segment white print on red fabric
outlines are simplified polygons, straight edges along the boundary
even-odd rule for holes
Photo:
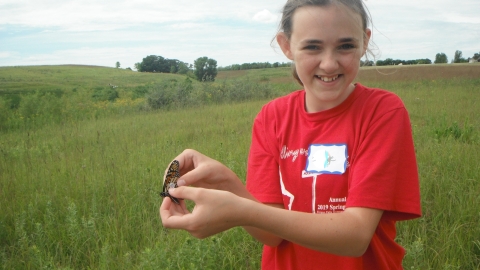
[[[347,146],[344,144],[337,145],[329,144],[312,144],[308,150],[302,148],[294,150],[288,149],[288,146],[283,146],[280,155],[281,160],[291,158],[293,163],[299,155],[303,155],[307,156],[306,170],[302,170],[302,179],[306,180],[312,178],[312,213],[333,213],[345,210],[345,206],[346,198],[330,198],[329,204],[316,205],[316,185],[318,176],[324,174],[343,174],[348,166],[348,161]],[[279,171],[281,190],[282,194],[290,199],[287,209],[291,211],[295,196],[285,188],[281,171]],[[313,155],[309,155],[310,151],[313,151]],[[331,204],[335,202],[344,204]]]
[[[303,179],[308,178],[313,178],[312,183],[312,213],[322,214],[325,213],[332,213],[341,212],[345,210],[345,204],[347,200],[347,198],[346,197],[340,198],[334,198],[330,197],[329,202],[329,204],[320,204],[316,205],[316,189],[317,177],[323,174],[319,173],[310,173],[304,170],[302,172],[302,177]]]
[[[347,201],[347,197],[337,198],[330,197],[329,200],[329,204],[319,204],[317,207],[317,213],[332,213],[343,212],[345,209],[345,205]]]
[[[312,144],[309,148],[305,171],[310,173],[333,174],[343,174],[346,170],[348,162],[347,161],[348,154],[347,151],[347,144]]]
[[[288,210],[291,210],[292,205],[295,198],[295,196],[287,190],[286,189],[284,185],[281,171],[279,169],[280,182],[281,186],[281,190],[282,194],[288,197],[289,197],[289,201]]]
[[[293,162],[296,160],[299,155],[308,156],[308,149],[302,149],[304,148],[296,149],[288,149],[288,147],[284,145],[280,153],[280,158],[282,159],[286,159],[291,157]]]
[[[317,176],[321,175],[321,173],[310,173],[303,170],[302,173],[302,178],[313,178],[312,185],[312,213],[316,213],[316,209],[315,205],[316,201],[316,186]]]

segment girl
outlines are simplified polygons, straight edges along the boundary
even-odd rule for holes
[[[294,76],[305,89],[277,99],[265,105],[255,119],[249,156],[246,188],[235,174],[224,165],[193,150],[186,150],[176,158],[180,163],[182,175],[178,188],[170,189],[171,196],[194,201],[196,206],[190,214],[182,200],[179,206],[166,198],[159,209],[164,227],[188,230],[195,237],[204,238],[236,226],[242,226],[254,237],[263,243],[262,269],[401,269],[404,249],[395,242],[396,222],[421,216],[418,175],[409,118],[406,109],[398,97],[386,91],[352,83],[358,72],[360,59],[367,52],[371,31],[368,27],[369,17],[361,0],[288,0],[284,8],[279,32],[276,38],[284,54],[295,63]]]

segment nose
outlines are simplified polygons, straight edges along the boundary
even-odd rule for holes
[[[330,74],[335,72],[338,68],[338,60],[336,54],[333,52],[326,52],[321,55],[320,63],[319,64],[319,68],[327,74]]]

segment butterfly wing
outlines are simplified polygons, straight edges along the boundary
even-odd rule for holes
[[[176,198],[170,195],[168,191],[171,188],[177,187],[177,181],[180,176],[179,167],[179,163],[177,160],[173,160],[166,171],[165,170],[164,181],[162,191],[159,196],[166,197],[170,197],[170,198],[174,203],[179,204],[179,199]]]

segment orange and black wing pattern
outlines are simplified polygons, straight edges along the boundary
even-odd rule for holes
[[[177,160],[173,160],[170,164],[168,168],[165,173],[162,192],[161,191],[160,196],[165,197],[170,197],[170,198],[174,203],[179,204],[180,204],[179,199],[174,197],[170,195],[168,191],[170,188],[174,188],[177,187],[177,180],[179,179],[180,175],[179,167],[180,165],[178,161]]]

